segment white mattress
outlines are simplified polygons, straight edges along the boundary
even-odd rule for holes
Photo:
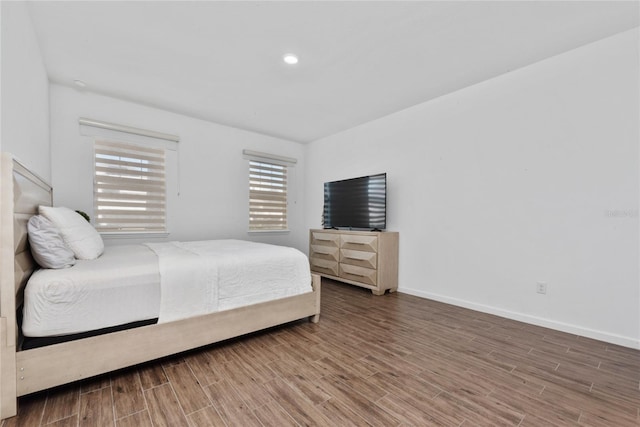
[[[107,246],[102,256],[95,260],[79,261],[74,267],[58,270],[39,270],[34,273],[26,286],[22,328],[25,336],[38,337],[66,335],[159,317],[162,296],[157,255],[145,245]],[[215,260],[217,268],[217,310],[224,310],[288,296],[311,292],[309,265],[306,256],[295,249],[234,240],[187,242],[180,244],[202,256],[208,256]],[[276,257],[278,253],[289,258],[287,262],[268,262],[269,257]],[[260,257],[260,265],[250,261]]]
[[[64,269],[41,269],[36,271],[29,280],[25,289],[22,330],[25,336],[34,337],[56,336],[76,333],[129,323],[135,321],[157,318],[160,301],[159,275],[157,257],[150,249],[142,245],[106,247],[104,253],[96,260],[80,260],[72,267]]]

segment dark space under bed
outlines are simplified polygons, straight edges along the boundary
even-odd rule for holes
[[[154,319],[144,320],[111,327],[74,334],[61,336],[41,337],[24,337],[21,348],[22,350],[26,350],[81,339],[135,328],[149,325],[156,324],[158,319]]]

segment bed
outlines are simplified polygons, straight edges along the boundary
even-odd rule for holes
[[[129,329],[57,343],[44,347],[21,350],[22,337],[19,330],[17,313],[24,303],[25,285],[31,277],[28,299],[38,298],[38,287],[30,285],[39,282],[48,271],[39,270],[30,253],[27,235],[27,222],[38,210],[38,205],[51,205],[51,187],[8,154],[2,153],[0,168],[0,235],[0,419],[17,415],[17,397],[224,340],[307,317],[313,322],[318,322],[320,313],[320,277],[314,274],[306,277],[308,290],[291,291],[277,289],[277,271],[263,274],[263,291],[252,291],[247,295],[239,295],[229,291],[220,291],[215,300],[215,312],[185,318],[180,315],[180,309],[167,312],[157,297],[131,302],[149,324]],[[103,264],[117,263],[119,257],[127,257],[133,250],[140,257],[135,264],[138,269],[153,260],[160,253],[180,251],[230,252],[248,250],[241,241],[229,241],[223,249],[218,243],[192,242],[175,243],[171,246],[155,247],[138,245],[125,248],[106,248]],[[72,334],[78,330],[73,321],[60,318],[61,322],[55,323],[29,315],[25,316],[25,329],[33,334],[48,335]],[[153,270],[141,271],[142,280],[138,287],[151,286]],[[235,280],[238,267],[232,260],[228,262],[234,269],[217,272],[220,277],[226,275]],[[115,282],[106,275],[101,284],[105,286]],[[125,317],[109,321],[115,323],[132,320]],[[109,293],[98,293],[93,296],[99,300]],[[276,299],[265,300],[265,294],[276,295]],[[222,268],[222,264],[216,264],[215,269]],[[244,284],[235,289],[244,289]],[[123,309],[124,314],[132,312]]]

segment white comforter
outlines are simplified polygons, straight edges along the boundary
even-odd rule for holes
[[[209,241],[156,243],[146,245],[157,254],[159,263],[161,296],[158,323],[167,322],[195,316],[298,294],[311,291],[309,266],[306,256],[296,249],[278,246],[235,240],[213,240]]]

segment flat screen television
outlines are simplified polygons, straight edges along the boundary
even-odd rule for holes
[[[324,228],[375,230],[384,230],[386,226],[386,173],[367,176],[324,183],[324,208],[323,212]]]

